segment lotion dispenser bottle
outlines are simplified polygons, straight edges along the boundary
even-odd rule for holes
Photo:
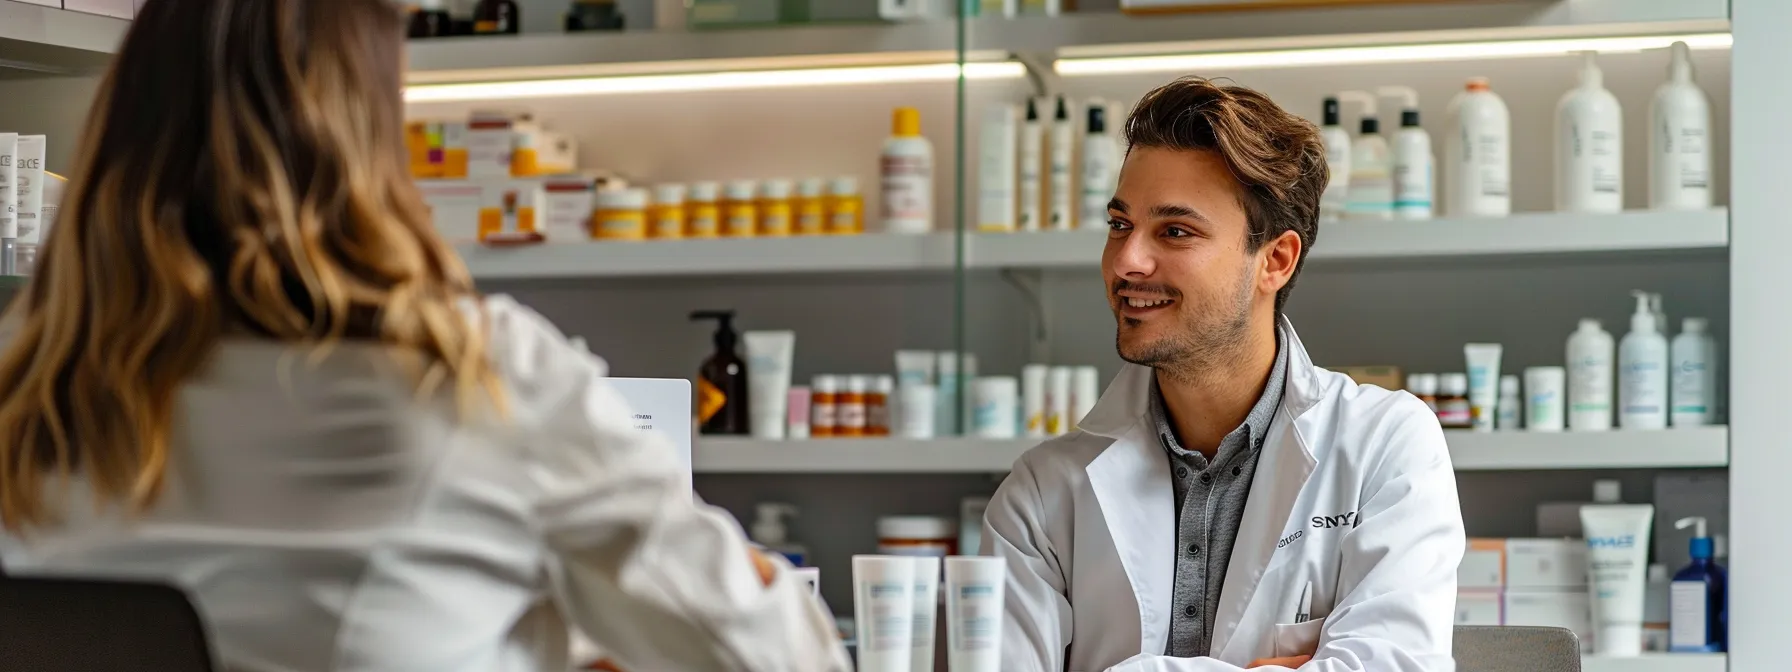
[[[713,338],[715,350],[700,366],[697,384],[695,409],[697,413],[700,433],[706,435],[746,435],[750,433],[749,416],[748,379],[746,363],[736,350],[739,336],[732,327],[733,311],[698,311],[691,314],[691,320],[717,320],[718,326]]]
[[[1650,207],[1659,209],[1692,210],[1710,208],[1712,203],[1710,179],[1712,168],[1709,101],[1694,81],[1689,48],[1685,42],[1675,42],[1672,46],[1668,80],[1656,90],[1650,109],[1649,147]]]
[[[791,504],[767,502],[761,502],[756,507],[756,517],[750,529],[750,537],[752,541],[770,551],[780,554],[796,567],[806,566],[807,550],[804,546],[790,542],[784,518],[797,516],[799,510]]]
[[[1636,310],[1631,319],[1631,329],[1619,344],[1619,419],[1621,428],[1647,430],[1666,428],[1668,419],[1668,344],[1665,336],[1657,330],[1657,319],[1650,306],[1650,296],[1647,292],[1635,291]]]
[[[1622,147],[1623,143],[1621,106],[1615,96],[1603,86],[1603,77],[1594,52],[1584,52],[1579,85],[1563,96],[1557,107],[1555,149],[1556,163],[1556,209],[1565,212],[1614,213],[1623,209]]]
[[[1113,134],[1108,131],[1107,116],[1108,108],[1102,100],[1090,99],[1085,106],[1086,124],[1083,144],[1081,209],[1079,226],[1084,229],[1106,229],[1108,225],[1108,205],[1115,192],[1121,159],[1119,147]]]
[[[1341,126],[1341,106],[1338,96],[1327,96],[1323,101],[1321,136],[1325,148],[1329,179],[1321,198],[1320,216],[1322,221],[1337,221],[1345,211],[1348,199],[1348,190],[1351,174],[1351,134]]]
[[[1670,588],[1670,613],[1669,650],[1673,652],[1722,652],[1726,650],[1727,625],[1724,619],[1727,603],[1727,575],[1724,569],[1713,561],[1715,550],[1713,540],[1708,533],[1706,518],[1694,516],[1680,519],[1675,524],[1676,530],[1694,526],[1694,535],[1690,542],[1691,562],[1674,575]]]
[[[1386,86],[1376,89],[1379,96],[1402,99],[1400,129],[1395,133],[1392,145],[1393,158],[1392,177],[1394,192],[1394,215],[1396,219],[1409,220],[1430,219],[1433,215],[1434,189],[1434,160],[1431,138],[1420,124],[1417,92],[1407,86]]]
[[[1051,230],[1069,230],[1075,228],[1076,197],[1079,192],[1073,186],[1075,142],[1075,126],[1071,118],[1069,101],[1061,95],[1056,98],[1054,114],[1050,129],[1049,168],[1049,221]]]
[[[1359,102],[1364,110],[1360,125],[1360,133],[1355,139],[1350,149],[1351,169],[1348,191],[1347,217],[1351,219],[1370,220],[1391,220],[1394,214],[1393,156],[1388,144],[1380,133],[1379,121],[1376,115],[1376,98],[1364,91],[1346,91],[1338,94],[1342,100]]]
[[[1716,341],[1708,332],[1708,321],[1702,318],[1685,318],[1681,331],[1670,343],[1671,365],[1670,388],[1671,424],[1676,427],[1700,426],[1716,424]]]
[[[1574,431],[1608,431],[1612,425],[1614,356],[1614,341],[1597,320],[1583,319],[1568,340],[1566,349],[1568,388],[1568,427]]]

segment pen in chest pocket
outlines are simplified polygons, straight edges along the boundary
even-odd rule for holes
[[[1311,620],[1312,598],[1312,581],[1306,582],[1300,595],[1296,611],[1293,622],[1296,624],[1304,623]]]

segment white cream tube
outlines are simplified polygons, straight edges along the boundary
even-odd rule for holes
[[[913,612],[910,663],[909,672],[934,672],[936,615],[938,611],[941,571],[941,557],[914,557]]]
[[[1652,505],[1588,505],[1582,507],[1580,514],[1588,548],[1588,572],[1596,653],[1605,656],[1636,656],[1640,654],[1647,558],[1653,511]]]
[[[858,671],[863,672],[910,672],[911,642],[913,633],[915,564],[914,557],[859,555],[853,557],[854,610],[857,632]]]
[[[945,561],[947,639],[949,672],[1000,672],[1003,618],[1004,587],[1007,575],[1005,560],[993,557],[948,557]]]
[[[15,159],[19,136],[15,133],[0,133],[0,275],[11,275],[15,273],[17,226],[16,216],[17,202],[15,175]]]
[[[38,245],[42,228],[40,218],[45,190],[45,173],[44,168],[47,140],[45,135],[22,135],[18,138],[14,163],[15,174],[14,179],[17,208],[15,214],[20,244]]]
[[[752,435],[757,438],[770,439],[782,439],[786,437],[785,425],[794,351],[795,331],[749,331],[742,334],[747,360],[749,421]]]
[[[1498,387],[1502,350],[1501,344],[1471,343],[1464,346],[1468,369],[1469,388],[1468,395],[1471,408],[1472,426],[1474,431],[1492,432],[1495,428],[1499,392]]]

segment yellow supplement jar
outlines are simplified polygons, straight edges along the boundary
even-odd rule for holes
[[[795,230],[796,235],[824,235],[827,229],[825,191],[826,181],[820,178],[812,178],[801,181],[797,187]]]
[[[691,185],[686,204],[686,238],[716,238],[720,235],[721,208],[718,202],[721,191],[720,185],[715,182],[698,182]]]
[[[792,181],[784,179],[773,179],[762,183],[758,205],[760,220],[757,235],[771,237],[786,237],[792,234],[794,211],[792,196],[794,185]]]
[[[597,192],[596,207],[592,222],[592,237],[601,240],[644,240],[647,235],[647,220],[648,194],[645,189],[628,188]]]
[[[863,199],[859,192],[858,180],[853,177],[836,177],[829,183],[827,198],[827,233],[833,235],[846,235],[862,233],[864,229],[863,213],[864,209]]]
[[[686,187],[682,184],[662,184],[655,187],[653,203],[649,210],[649,237],[655,239],[680,239],[685,237],[686,225]]]
[[[728,183],[725,191],[722,205],[723,217],[721,234],[725,237],[755,237],[759,221],[756,200],[756,182],[749,180],[741,180]]]

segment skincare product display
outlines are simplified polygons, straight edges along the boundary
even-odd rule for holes
[[[1114,110],[1099,98],[1081,102],[1059,96],[1052,98],[1029,99],[1022,105],[997,104],[987,110],[980,140],[977,230],[991,233],[1047,230],[1102,229],[1107,226],[1107,206],[1117,185],[1119,170],[1124,154],[1112,121]]]
[[[853,555],[853,605],[857,636],[857,661],[860,672],[934,672],[936,648],[943,648],[951,672],[997,672],[1001,658],[1003,598],[1008,571],[1004,559],[987,557],[939,556],[927,555]],[[935,644],[934,632],[943,605],[946,641]]]

